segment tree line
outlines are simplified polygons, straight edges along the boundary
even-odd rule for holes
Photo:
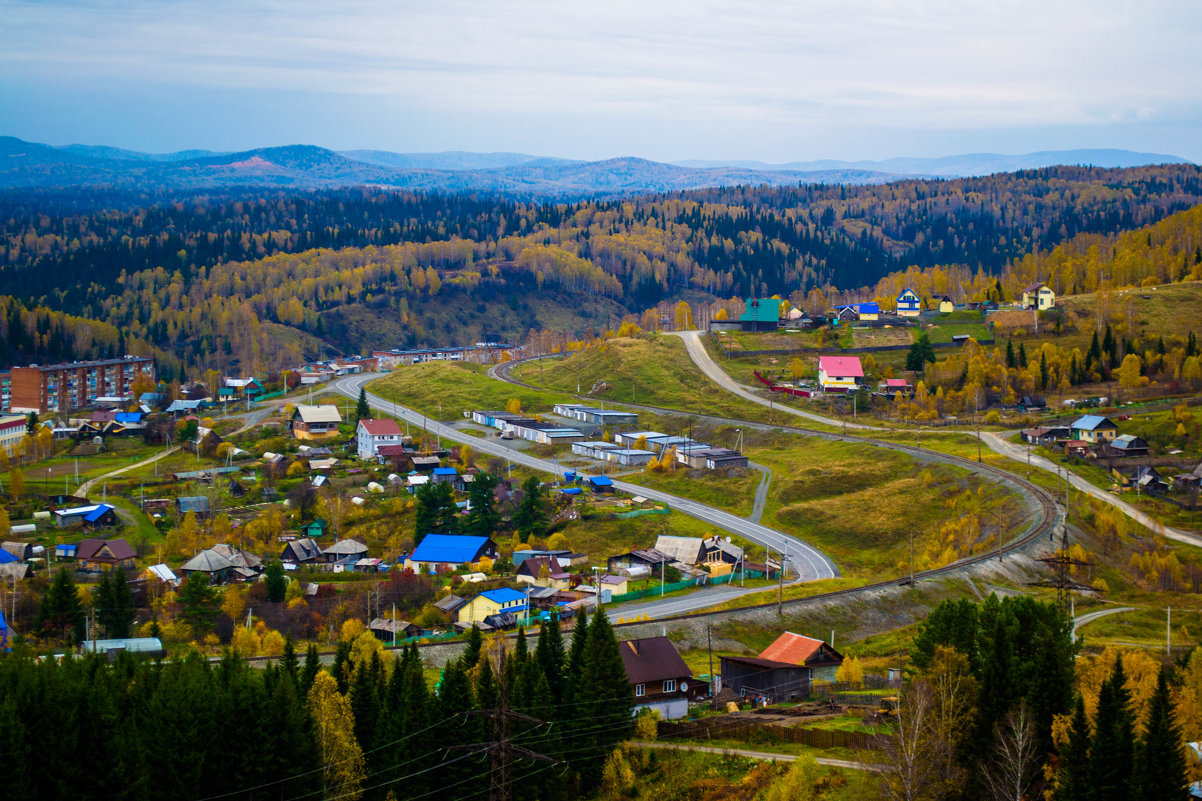
[[[1101,235],[1149,224],[1202,201],[1202,171],[1191,164],[1116,170],[1064,167],[953,181],[906,181],[880,186],[732,187],[618,201],[541,205],[374,189],[285,194],[272,190],[247,190],[244,195],[139,196],[137,204],[96,209],[86,201],[54,203],[44,192],[0,195],[0,265],[6,270],[6,291],[25,304],[80,314],[171,353],[187,368],[239,360],[253,370],[298,359],[315,345],[274,334],[276,324],[296,328],[320,341],[325,313],[342,306],[376,303],[384,297],[403,327],[419,328],[424,305],[451,298],[550,288],[581,296],[606,295],[634,313],[687,290],[719,296],[862,289],[906,267],[967,271],[972,281],[1007,270],[1015,280],[1033,271],[1017,258],[1051,250],[1077,234]]]
[[[617,641],[604,613],[578,618],[566,647],[558,626],[544,626],[532,645],[522,629],[511,647],[472,628],[463,655],[446,663],[432,689],[416,645],[392,655],[369,632],[341,643],[331,665],[323,666],[314,646],[301,659],[289,640],[279,661],[258,669],[230,652],[214,664],[195,656],[169,662],[122,655],[110,662],[101,654],[40,661],[16,657],[0,660],[0,752],[6,756],[5,789],[14,798],[58,797],[120,799],[171,797],[185,799],[318,797],[357,799],[411,798],[485,799],[499,779],[493,769],[504,758],[511,791],[536,799],[571,799],[597,785],[607,756],[633,732],[633,691],[626,680]]]

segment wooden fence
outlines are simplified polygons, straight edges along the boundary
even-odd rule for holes
[[[746,717],[727,717],[688,721],[658,721],[658,738],[666,740],[696,740],[725,739],[754,744],[796,743],[822,749],[841,748],[864,750],[879,748],[881,735],[832,729],[791,727],[768,723],[760,723]]]

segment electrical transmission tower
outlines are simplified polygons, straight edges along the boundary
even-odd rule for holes
[[[515,759],[524,759],[555,764],[556,760],[514,743],[510,724],[515,722],[536,725],[550,725],[543,721],[507,708],[509,689],[505,684],[505,652],[502,648],[499,660],[500,664],[495,672],[498,683],[498,704],[496,708],[485,710],[474,710],[466,713],[490,719],[491,740],[483,743],[451,746],[452,750],[463,750],[489,753],[490,758],[490,801],[511,801],[510,763]],[[482,654],[481,659],[488,659],[487,654]]]
[[[1070,609],[1071,593],[1075,591],[1093,591],[1092,587],[1080,583],[1071,578],[1070,572],[1072,567],[1093,567],[1090,563],[1071,558],[1069,554],[1067,515],[1064,522],[1060,549],[1051,556],[1035,560],[1051,566],[1055,574],[1053,578],[1028,583],[1032,586],[1053,587],[1056,591],[1056,601],[1058,610],[1063,614],[1068,614]]]

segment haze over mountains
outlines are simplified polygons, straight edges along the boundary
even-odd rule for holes
[[[1188,162],[1177,156],[1116,150],[1047,151],[1020,155],[970,154],[937,158],[906,158],[852,162],[829,160],[772,164],[754,161],[689,161],[666,163],[631,157],[581,161],[507,152],[479,153],[456,151],[433,153],[399,153],[375,150],[334,151],[308,144],[271,147],[231,153],[196,150],[152,154],[105,146],[73,145],[57,147],[0,136],[0,188],[99,187],[186,190],[248,185],[302,189],[367,185],[429,191],[474,192],[524,199],[567,200],[614,197],[732,185],[875,184],[910,177],[964,177],[1064,164],[1121,167]]]

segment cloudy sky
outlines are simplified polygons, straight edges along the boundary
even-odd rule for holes
[[[588,3],[523,0],[241,1],[0,0],[0,133],[53,144],[89,143],[156,151],[196,148],[227,150],[292,143],[402,151],[512,151],[577,158],[635,155],[661,160],[742,158],[774,162],[1108,147],[1172,154],[1202,161],[1202,7],[1189,1],[903,0],[709,2],[705,0],[606,0]]]

